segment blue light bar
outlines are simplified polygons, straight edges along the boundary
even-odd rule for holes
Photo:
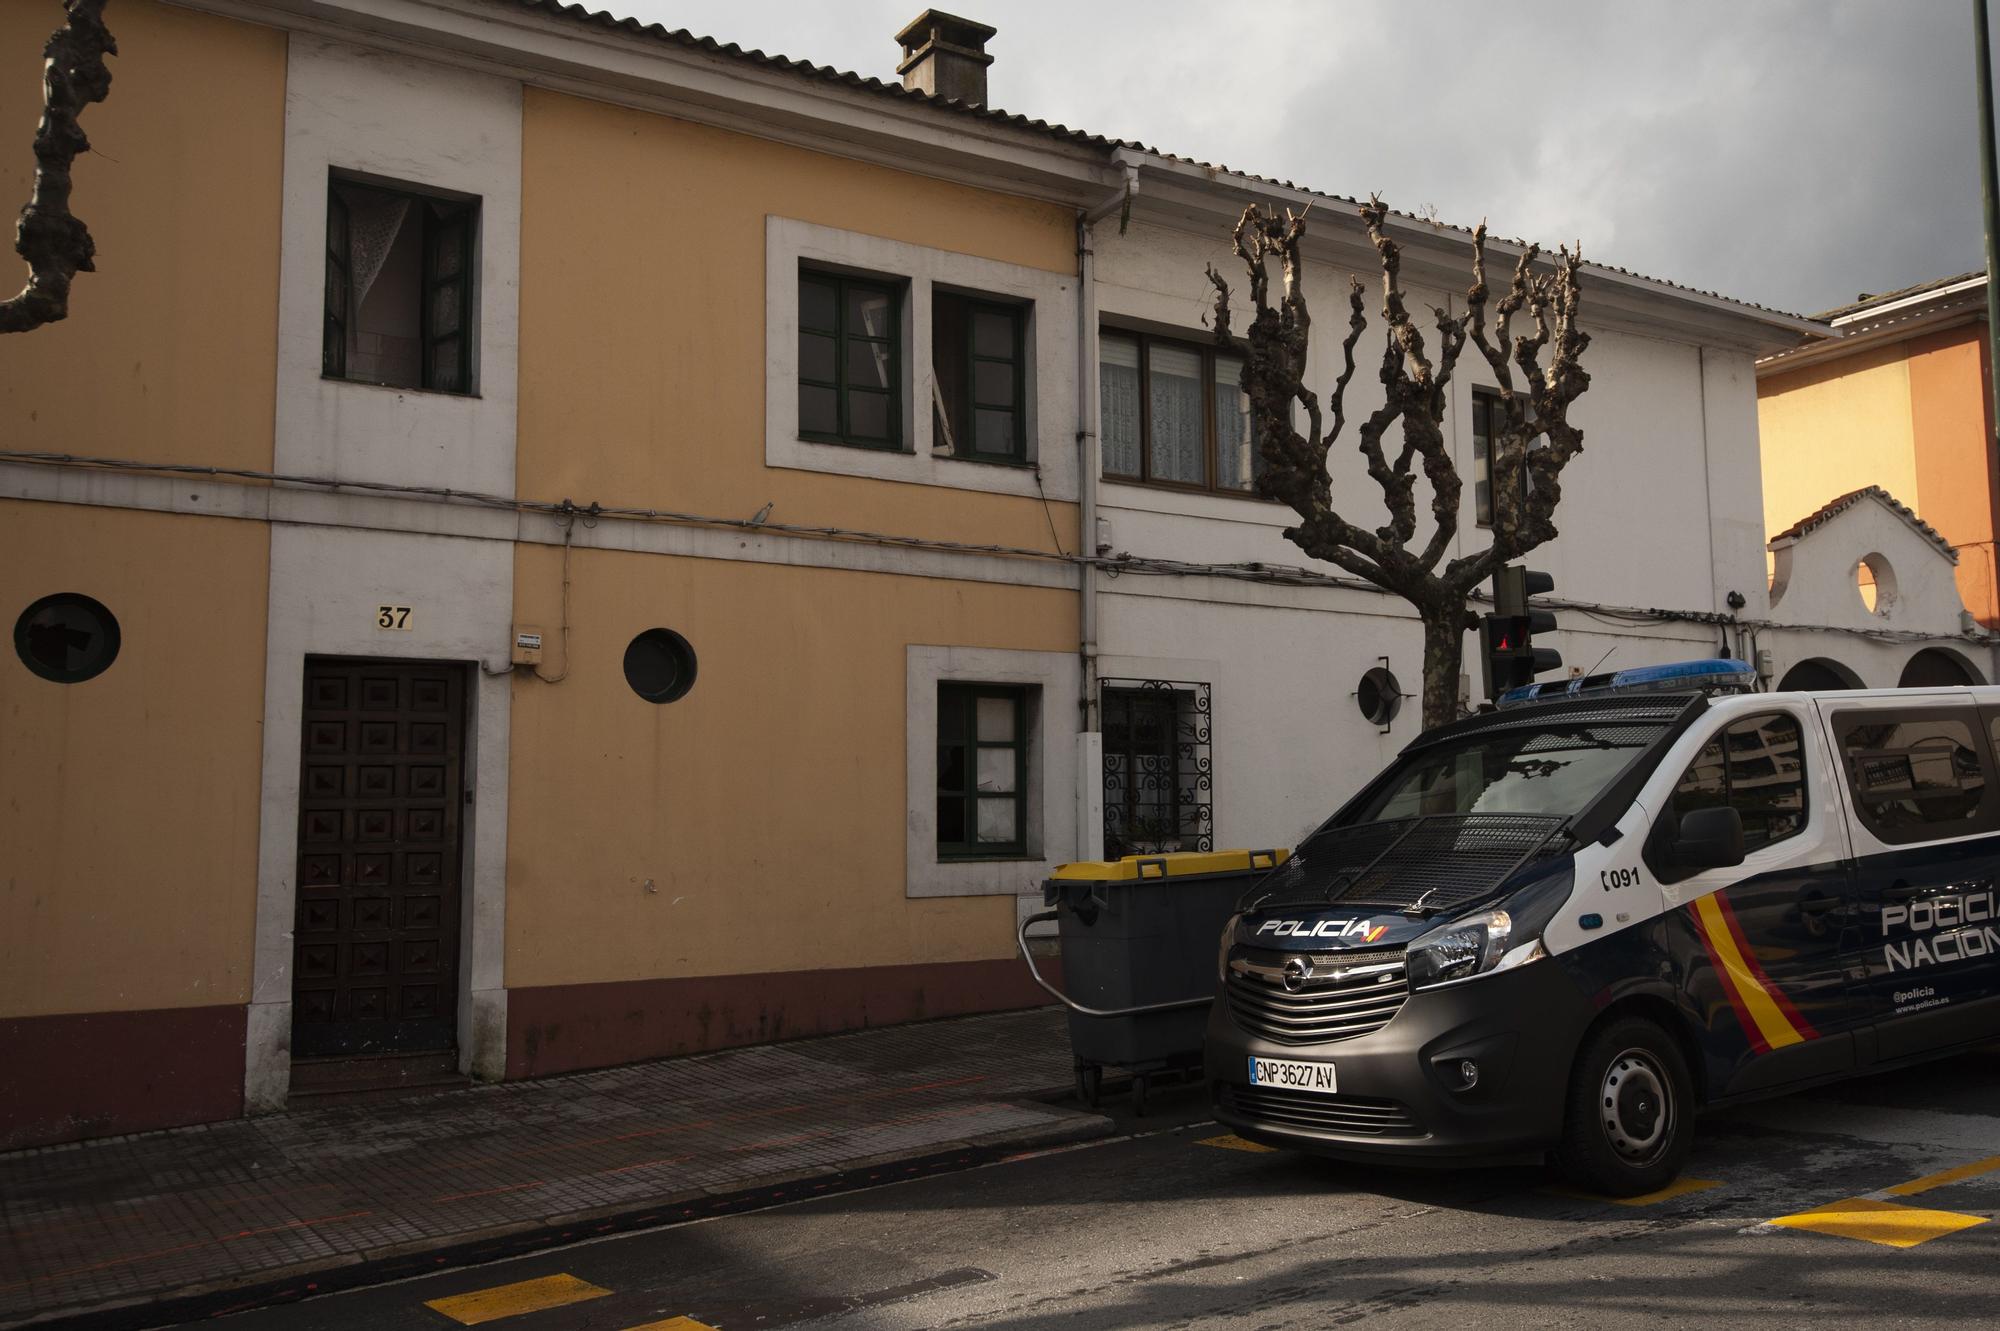
[[[1705,659],[1655,666],[1636,667],[1574,679],[1523,686],[1507,691],[1496,702],[1502,708],[1561,699],[1659,691],[1699,691],[1712,694],[1753,691],[1756,675],[1750,663],[1731,659]]]

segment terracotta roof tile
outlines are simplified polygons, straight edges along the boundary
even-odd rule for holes
[[[1825,524],[1863,500],[1872,497],[1885,505],[1954,564],[1959,560],[1958,552],[1939,532],[1881,486],[1871,485],[1838,496],[1801,520],[1770,538],[1766,548],[1775,548],[1780,542],[1796,539]]]
[[[956,99],[940,99],[901,84],[717,40],[655,23],[648,24],[561,0],[491,0],[495,3],[522,8],[749,63],[763,68],[796,73],[800,76],[1017,129],[1063,142],[1105,151],[1125,148],[1245,180],[1358,206],[1359,199],[1160,150],[1137,141],[1109,137]],[[1808,317],[1593,260],[1585,265],[1677,291],[1723,301],[1751,311],[1791,319]],[[1471,237],[1472,228],[1392,209],[1394,216]],[[1516,239],[1512,243],[1525,247],[1527,242]]]
[[[1862,296],[1856,302],[1820,312],[1811,316],[1814,320],[1827,321],[1847,317],[1873,307],[1890,303],[1971,280],[1983,278],[1986,272],[1982,269],[1947,277],[1934,279],[1889,292]]]
[[[833,83],[947,112],[1002,124],[1055,139],[1104,150],[1123,147],[1152,151],[1129,141],[1112,139],[998,109],[971,104],[958,99],[943,99],[884,80],[742,46],[655,23],[649,24],[561,0],[490,0],[509,7],[539,11],[557,17],[729,58],[774,70],[796,73],[808,79]]]

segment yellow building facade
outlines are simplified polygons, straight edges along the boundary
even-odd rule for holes
[[[122,643],[110,670],[77,684],[39,678],[12,651],[0,673],[0,831],[5,864],[0,913],[0,1147],[240,1113],[256,870],[268,540],[265,525],[202,512],[143,511],[121,505],[127,474],[63,468],[64,503],[39,498],[52,470],[13,465],[0,504],[0,592],[11,628],[29,605],[52,594],[86,595],[114,612]],[[98,243],[97,271],[78,278],[69,320],[0,343],[0,437],[6,450],[258,470],[271,466],[278,261],[277,220],[285,88],[285,40],[279,32],[161,6],[129,5],[117,17],[116,95],[85,118],[96,152],[79,163],[74,205]],[[27,127],[39,116],[40,50],[61,12],[45,5],[0,8],[0,118]],[[0,163],[0,194],[26,200],[34,159],[19,150]]]
[[[1078,645],[1078,199],[1101,197],[1115,173],[1096,146],[571,16],[469,0],[392,6],[397,21],[140,0],[117,6],[113,94],[84,118],[99,154],[79,163],[75,208],[98,240],[98,272],[79,277],[67,322],[0,342],[0,584],[17,647],[0,671],[1,771],[0,1149],[282,1108],[314,1088],[529,1076],[673,1053],[1036,1001],[1013,949],[1021,897],[1077,848]],[[23,4],[0,11],[0,121],[34,120],[35,56],[60,10]],[[0,188],[25,198],[24,154],[0,167]]]
[[[1821,315],[1842,335],[1763,360],[1758,367],[1758,415],[1762,446],[1766,531],[1781,533],[1836,498],[1872,485],[1883,487],[1938,531],[1958,554],[1957,583],[1965,606],[1988,628],[2000,626],[2000,577],[1996,577],[1996,518],[2000,518],[2000,463],[1994,456],[1983,274],[1972,274],[1874,298]]]
[[[737,1044],[1043,1002],[1014,949],[1054,865],[1120,849],[1279,844],[1319,819],[1407,738],[1348,691],[1381,665],[1413,671],[1420,627],[1399,599],[1298,569],[1287,514],[1248,485],[1241,386],[1207,324],[1206,262],[1250,200],[1314,208],[1314,283],[1372,271],[1376,253],[1344,201],[988,109],[984,27],[934,12],[903,31],[902,87],[535,0],[119,0],[112,96],[84,117],[98,152],[79,163],[75,204],[99,245],[65,322],[0,342],[0,590],[15,640],[1,668],[0,1149],[272,1111],[340,1091],[530,1077]],[[1752,359],[1818,326],[1614,269],[1591,267],[1593,403],[1624,435],[1574,477],[1578,502],[1646,487],[1658,533],[1706,554],[1643,568],[1595,549],[1586,523],[1549,569],[1626,628],[1567,628],[1573,658],[1655,661],[1710,649],[1714,616],[1760,599]],[[1916,363],[1852,381],[1830,408],[1775,383],[1765,402],[1811,431],[1860,415],[1872,437],[1924,434]],[[58,5],[0,7],[0,122],[33,120],[37,56]],[[1389,221],[1423,299],[1443,302],[1468,269],[1468,234],[1400,214]],[[1477,369],[1454,388],[1451,430],[1461,475],[1478,468]],[[0,187],[26,197],[25,160],[0,161]]]

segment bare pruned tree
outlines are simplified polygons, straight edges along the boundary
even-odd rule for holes
[[[1434,308],[1435,351],[1405,305],[1399,245],[1386,233],[1386,206],[1373,198],[1358,210],[1379,259],[1386,335],[1380,370],[1384,402],[1358,425],[1356,443],[1387,507],[1388,523],[1367,529],[1337,512],[1327,465],[1329,450],[1348,425],[1344,397],[1356,369],[1356,348],[1367,326],[1363,282],[1352,277],[1341,367],[1324,401],[1306,382],[1311,328],[1300,248],[1307,217],[1251,204],[1234,227],[1234,250],[1245,266],[1252,307],[1242,379],[1264,468],[1259,492],[1289,504],[1300,520],[1284,534],[1305,552],[1404,598],[1417,609],[1424,630],[1423,721],[1426,729],[1456,718],[1464,633],[1477,622],[1467,612],[1468,594],[1499,567],[1555,537],[1561,471],[1583,446],[1582,432],[1569,421],[1569,407],[1589,386],[1579,359],[1591,339],[1577,324],[1580,251],[1562,247],[1553,266],[1538,267],[1539,249],[1531,246],[1518,258],[1509,288],[1492,307],[1493,327],[1489,334],[1484,223],[1473,234],[1472,281],[1461,317]],[[1458,536],[1462,486],[1444,425],[1449,383],[1468,340],[1484,357],[1499,385],[1499,429],[1489,445],[1491,477],[1527,477],[1527,485],[1493,484],[1491,545],[1445,561]],[[1231,344],[1230,285],[1211,265],[1217,340]],[[1418,467],[1428,485],[1430,528],[1420,546]],[[1267,260],[1277,259],[1283,288],[1273,301]],[[1523,311],[1533,327],[1516,335],[1512,326]]]
[[[116,53],[116,45],[102,18],[107,0],[65,0],[66,21],[45,43],[44,109],[34,141],[36,168],[33,191],[18,220],[16,249],[31,269],[28,282],[18,294],[0,304],[0,333],[28,331],[67,317],[69,292],[75,273],[94,271],[94,243],[85,224],[69,212],[74,158],[91,148],[78,120],[85,106],[105,100],[112,79],[103,57]]]

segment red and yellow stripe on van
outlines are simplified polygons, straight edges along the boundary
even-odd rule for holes
[[[1722,893],[1718,892],[1696,900],[1690,908],[1696,931],[1755,1052],[1760,1054],[1815,1038],[1818,1034],[1765,972],[1744,937],[1741,925]]]

